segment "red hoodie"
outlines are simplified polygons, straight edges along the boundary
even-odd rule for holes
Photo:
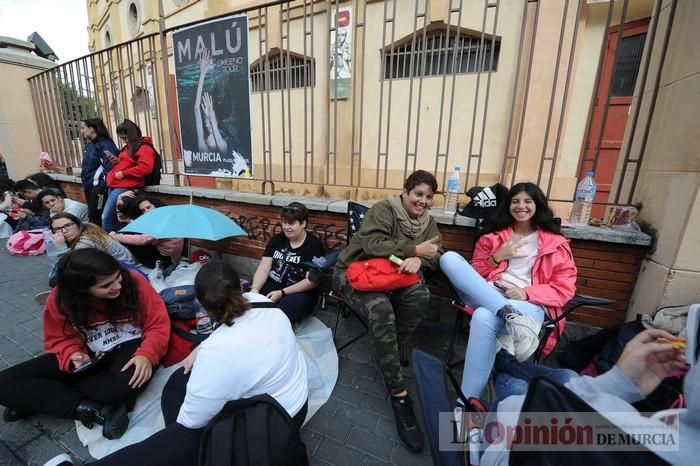
[[[70,356],[78,351],[87,352],[88,347],[93,349],[101,345],[113,345],[141,337],[142,343],[133,355],[144,355],[155,366],[165,354],[168,346],[170,331],[170,321],[165,305],[160,296],[139,273],[130,271],[139,295],[138,322],[118,321],[110,324],[100,310],[104,305],[103,300],[95,299],[89,303],[94,306],[94,311],[88,314],[89,323],[87,344],[83,343],[79,334],[58,309],[56,301],[57,289],[52,290],[47,300],[44,312],[44,344],[47,352],[55,354],[58,359],[60,369],[64,371],[72,370]]]
[[[119,155],[119,159],[108,173],[106,178],[108,187],[113,188],[142,188],[145,184],[145,177],[153,171],[155,160],[155,155],[150,145],[152,145],[152,138],[148,136],[143,136],[139,142],[140,144],[133,157],[130,154],[130,146],[128,145],[123,148]],[[116,178],[116,173],[121,171],[124,176],[121,180]]]
[[[547,307],[551,318],[555,318],[561,315],[564,305],[575,296],[577,271],[569,243],[569,239],[561,235],[542,229],[538,229],[538,250],[536,259],[532,269],[532,285],[525,288],[529,302],[542,305]],[[508,261],[504,260],[495,266],[488,260],[510,237],[513,231],[511,227],[482,236],[477,243],[470,263],[474,269],[488,281],[492,282],[499,279],[508,266]],[[565,326],[565,319],[562,319],[554,332],[551,333],[543,349],[543,355],[548,355],[554,348]]]

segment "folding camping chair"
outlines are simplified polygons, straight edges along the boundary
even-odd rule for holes
[[[325,295],[321,297],[321,307],[325,307],[326,299],[331,299],[336,305],[338,310],[333,331],[334,340],[338,352],[339,352],[351,345],[368,333],[369,328],[367,321],[360,311],[354,308],[344,299],[340,293],[331,287],[330,291]],[[311,270],[309,279],[313,281],[321,280],[323,276],[328,277],[332,272],[336,261],[339,254],[342,249],[336,249],[321,259],[314,262],[305,262],[301,264]],[[369,209],[369,207],[350,201],[347,208],[347,243],[359,229],[366,213]],[[340,317],[346,318],[352,315],[354,315],[362,326],[363,330],[340,346],[337,345],[337,333]]]

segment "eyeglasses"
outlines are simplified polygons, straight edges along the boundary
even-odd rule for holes
[[[65,232],[66,230],[71,228],[77,224],[74,223],[72,221],[61,226],[51,228],[54,233],[58,231]]]

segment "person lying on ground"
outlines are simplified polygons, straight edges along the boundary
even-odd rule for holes
[[[231,265],[221,261],[213,261],[204,265],[195,278],[196,297],[216,324],[214,332],[184,361],[184,368],[173,373],[164,389],[161,402],[166,427],[145,440],[118,451],[89,465],[98,466],[136,464],[155,466],[190,466],[198,463],[200,442],[203,430],[227,402],[267,394],[274,398],[290,416],[292,425],[298,430],[303,423],[308,409],[308,392],[306,363],[289,321],[278,308],[250,308],[253,303],[270,303],[266,297],[255,293],[241,293],[239,274]],[[73,464],[66,457],[67,465]]]
[[[50,216],[52,217],[59,213],[68,213],[74,215],[82,221],[88,221],[88,206],[81,202],[66,198],[61,192],[53,188],[45,188],[37,196],[39,200],[46,209],[49,209]]]
[[[7,422],[13,422],[29,415],[46,414],[62,418],[79,420],[90,429],[95,424],[102,425],[102,433],[107,439],[121,438],[128,426],[127,409],[133,405],[138,394],[144,389],[168,346],[170,323],[163,301],[146,280],[136,272],[131,272],[104,251],[91,248],[70,252],[59,259],[56,278],[57,284],[46,301],[43,324],[46,354],[16,365],[0,372],[0,403],[6,407],[3,418]]]
[[[181,238],[171,238],[157,239],[151,235],[134,233],[119,233],[112,231],[109,235],[128,248],[137,260],[149,268],[155,268],[158,261],[163,268],[173,264],[177,264],[181,258],[185,240]],[[130,200],[125,210],[131,222],[142,215],[166,204],[158,198],[150,195],[141,195]]]
[[[293,324],[299,322],[313,311],[318,299],[317,284],[306,278],[307,272],[300,264],[325,255],[325,249],[321,241],[314,235],[307,233],[308,219],[308,211],[305,205],[299,202],[293,202],[282,209],[280,217],[283,231],[271,238],[267,245],[253,278],[251,292],[265,295],[279,306]]]

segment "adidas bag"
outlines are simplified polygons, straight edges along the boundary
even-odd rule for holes
[[[498,207],[507,195],[508,189],[503,185],[498,183],[488,187],[475,186],[469,189],[466,194],[472,199],[460,213],[460,215],[480,220],[487,220],[494,215]]]
[[[45,247],[42,230],[30,230],[28,231],[20,231],[11,235],[6,243],[6,248],[12,255],[29,256],[42,255],[45,251]]]
[[[308,461],[305,446],[301,439],[299,431],[293,424],[290,415],[270,396],[268,394],[227,402],[220,413],[213,417],[201,436],[199,466],[308,466]]]

